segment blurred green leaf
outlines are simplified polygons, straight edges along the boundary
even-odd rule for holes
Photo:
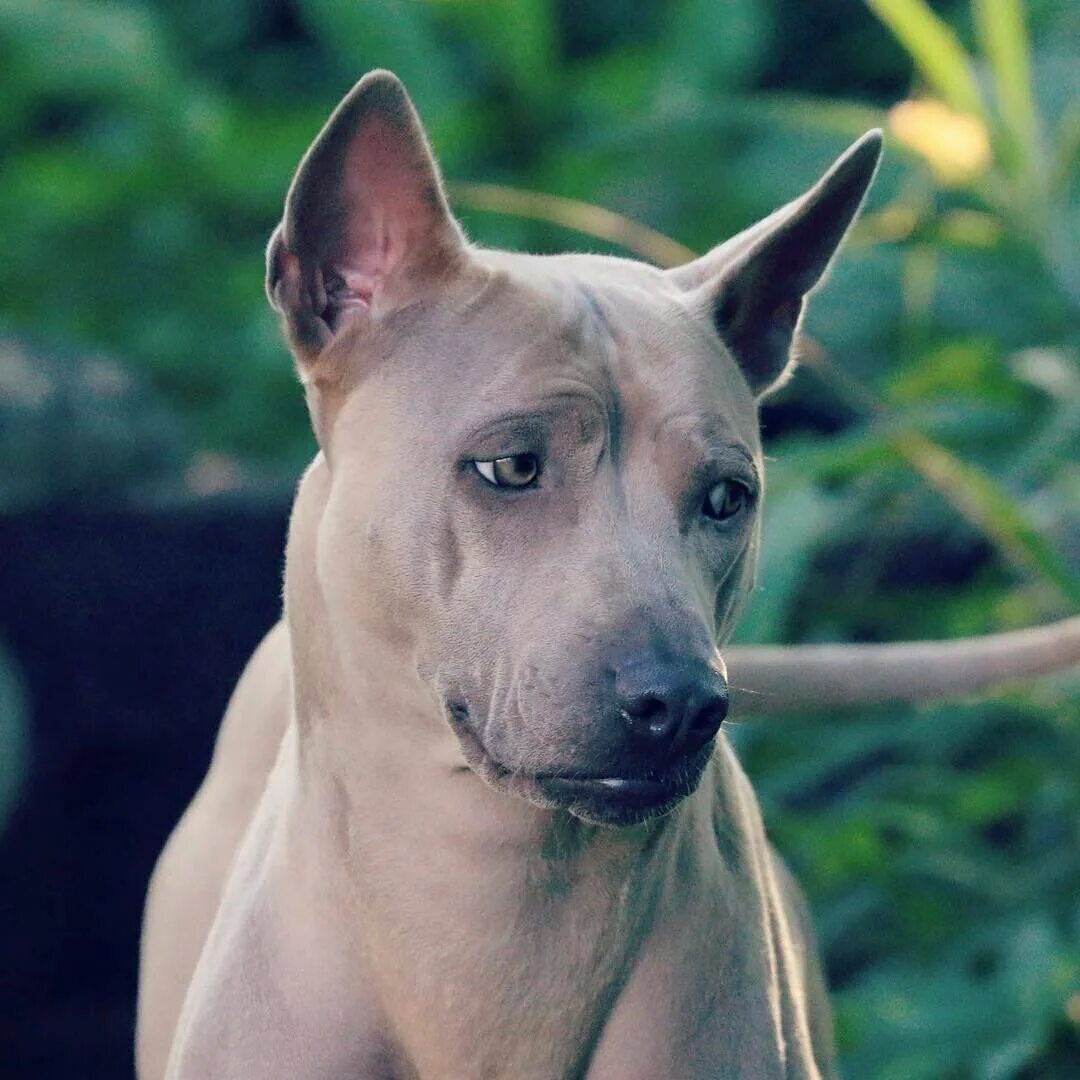
[[[1040,574],[1053,584],[1071,607],[1080,606],[1080,587],[1059,556],[1045,540],[1019,507],[990,477],[971,465],[962,462],[944,448],[913,432],[903,432],[892,435],[890,440],[897,451],[969,521],[988,535],[1007,556],[1019,566]]]
[[[339,59],[343,71],[353,73],[354,79],[367,70],[378,67],[392,68],[409,87],[411,94],[430,119],[462,97],[458,74],[436,39],[433,20],[424,5],[410,0],[382,0],[378,3],[358,3],[353,0],[301,0],[298,6],[302,16],[327,49]]]
[[[1028,39],[1021,0],[973,0],[972,8],[981,46],[993,72],[996,94],[1002,117],[1009,131],[1028,160],[1037,153],[1037,121],[1032,94]]]
[[[684,92],[691,88],[704,95],[710,89],[743,85],[753,76],[769,47],[770,25],[766,9],[756,0],[729,0],[721,5],[710,0],[681,0],[671,6],[666,49],[667,70],[664,77],[667,84]]]
[[[982,115],[983,105],[977,83],[971,69],[969,58],[951,28],[922,0],[866,0],[870,7],[898,38],[930,85],[946,102],[959,111]]]
[[[90,5],[61,0],[0,0],[0,32],[10,51],[6,74],[0,74],[0,86],[16,85],[19,73],[32,77],[36,94],[75,94],[91,97],[105,95],[141,101],[146,106],[171,112],[173,105],[171,93],[177,82],[177,68],[156,11],[121,2],[103,2]]]

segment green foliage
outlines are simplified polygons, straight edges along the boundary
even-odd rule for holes
[[[1075,611],[1080,588],[1080,115],[1076,7],[1067,0],[980,0],[934,4],[897,0],[831,7],[790,0],[655,3],[454,0],[135,3],[0,0],[1,332],[112,354],[184,423],[191,451],[235,457],[246,469],[298,470],[312,449],[301,400],[262,291],[261,255],[293,167],[330,106],[367,67],[394,67],[412,89],[450,181],[489,181],[599,204],[702,250],[793,196],[854,136],[879,123],[894,133],[865,218],[809,311],[805,368],[764,417],[771,466],[761,581],[741,631],[743,641],[886,640],[989,632]],[[1022,689],[996,701],[758,722],[736,732],[779,846],[808,887],[837,993],[842,1051],[849,1076],[886,1078],[1078,1076],[1080,992],[1080,711],[1075,680]],[[458,209],[477,241],[540,251],[614,245],[544,221],[470,207],[465,188]],[[941,99],[946,110],[885,111],[907,96]]]
[[[929,83],[946,102],[961,112],[981,113],[981,100],[976,80],[957,36],[950,26],[936,15],[924,0],[867,0],[871,7],[895,34]]]
[[[830,350],[818,370],[864,420],[837,439],[783,440],[775,448],[760,601],[751,605],[744,628],[756,640],[953,636],[1018,624],[1079,607],[1077,314],[1074,242],[1063,266],[1060,239],[1075,222],[1076,173],[1049,177],[1044,162],[1069,113],[1037,114],[1028,73],[1038,76],[1044,57],[1028,51],[1018,4],[975,3],[976,28],[987,62],[964,55],[958,37],[919,3],[874,4],[907,45],[927,82],[950,102],[983,116],[990,135],[991,159],[963,180],[938,181],[916,157],[885,209],[872,214],[809,323]],[[899,1079],[1072,1077],[1080,1068],[1080,689],[1074,677],[989,702],[879,711],[857,717],[822,715],[743,729],[738,741],[769,811],[774,837],[810,890],[837,994],[840,1045],[849,1075]],[[879,306],[873,282],[857,276],[864,257],[902,300],[899,313]],[[865,282],[873,291],[862,322],[859,304],[841,309]],[[944,575],[929,569],[938,560],[955,562]],[[994,558],[979,557],[977,544],[993,545]],[[919,20],[933,21],[934,34],[921,33]]]
[[[851,1076],[914,1078],[1066,1075],[1062,1067],[1078,1049],[1065,1010],[1080,981],[1080,726],[1075,707],[1076,686],[1060,686],[990,704],[884,711],[856,718],[819,716],[785,722],[781,731],[758,726],[740,732],[741,751],[751,761],[760,796],[771,810],[772,835],[814,897],[818,929],[831,964],[836,989],[840,1041]],[[1059,1060],[1047,1051],[1060,1038]]]

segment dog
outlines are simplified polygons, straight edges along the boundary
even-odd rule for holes
[[[256,650],[231,699],[206,780],[164,850],[149,887],[142,946],[137,1051],[140,1080],[271,1080],[275,1078],[692,1080],[835,1076],[830,1012],[809,919],[797,886],[767,841],[756,799],[722,732],[729,692],[720,653],[754,580],[763,482],[758,403],[786,378],[803,309],[860,209],[881,157],[881,132],[866,133],[806,193],[699,259],[672,271],[606,255],[520,255],[470,246],[451,214],[423,128],[400,81],[381,70],[366,75],[338,106],[301,161],[267,252],[267,289],[295,358],[320,451],[298,487],[286,551],[284,619]]]

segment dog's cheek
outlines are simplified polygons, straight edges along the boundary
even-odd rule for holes
[[[413,594],[414,586],[404,568],[408,558],[407,537],[391,516],[379,512],[377,494],[366,489],[362,478],[342,477],[335,482],[320,522],[315,553],[317,575],[323,600],[339,635],[359,638],[374,635],[398,648],[411,645],[417,606]]]
[[[752,545],[740,557],[717,590],[714,608],[714,637],[719,645],[725,644],[740,621],[752,590],[755,570],[755,554]]]

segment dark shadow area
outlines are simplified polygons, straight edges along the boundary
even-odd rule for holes
[[[155,512],[43,510],[0,519],[0,636],[21,670],[29,712],[28,766],[20,798],[0,841],[0,915],[5,931],[0,937],[0,1075],[13,1078],[122,1077],[131,1073],[138,934],[146,883],[159,850],[205,771],[216,728],[233,685],[250,651],[280,613],[279,582],[287,507],[209,500]]]

